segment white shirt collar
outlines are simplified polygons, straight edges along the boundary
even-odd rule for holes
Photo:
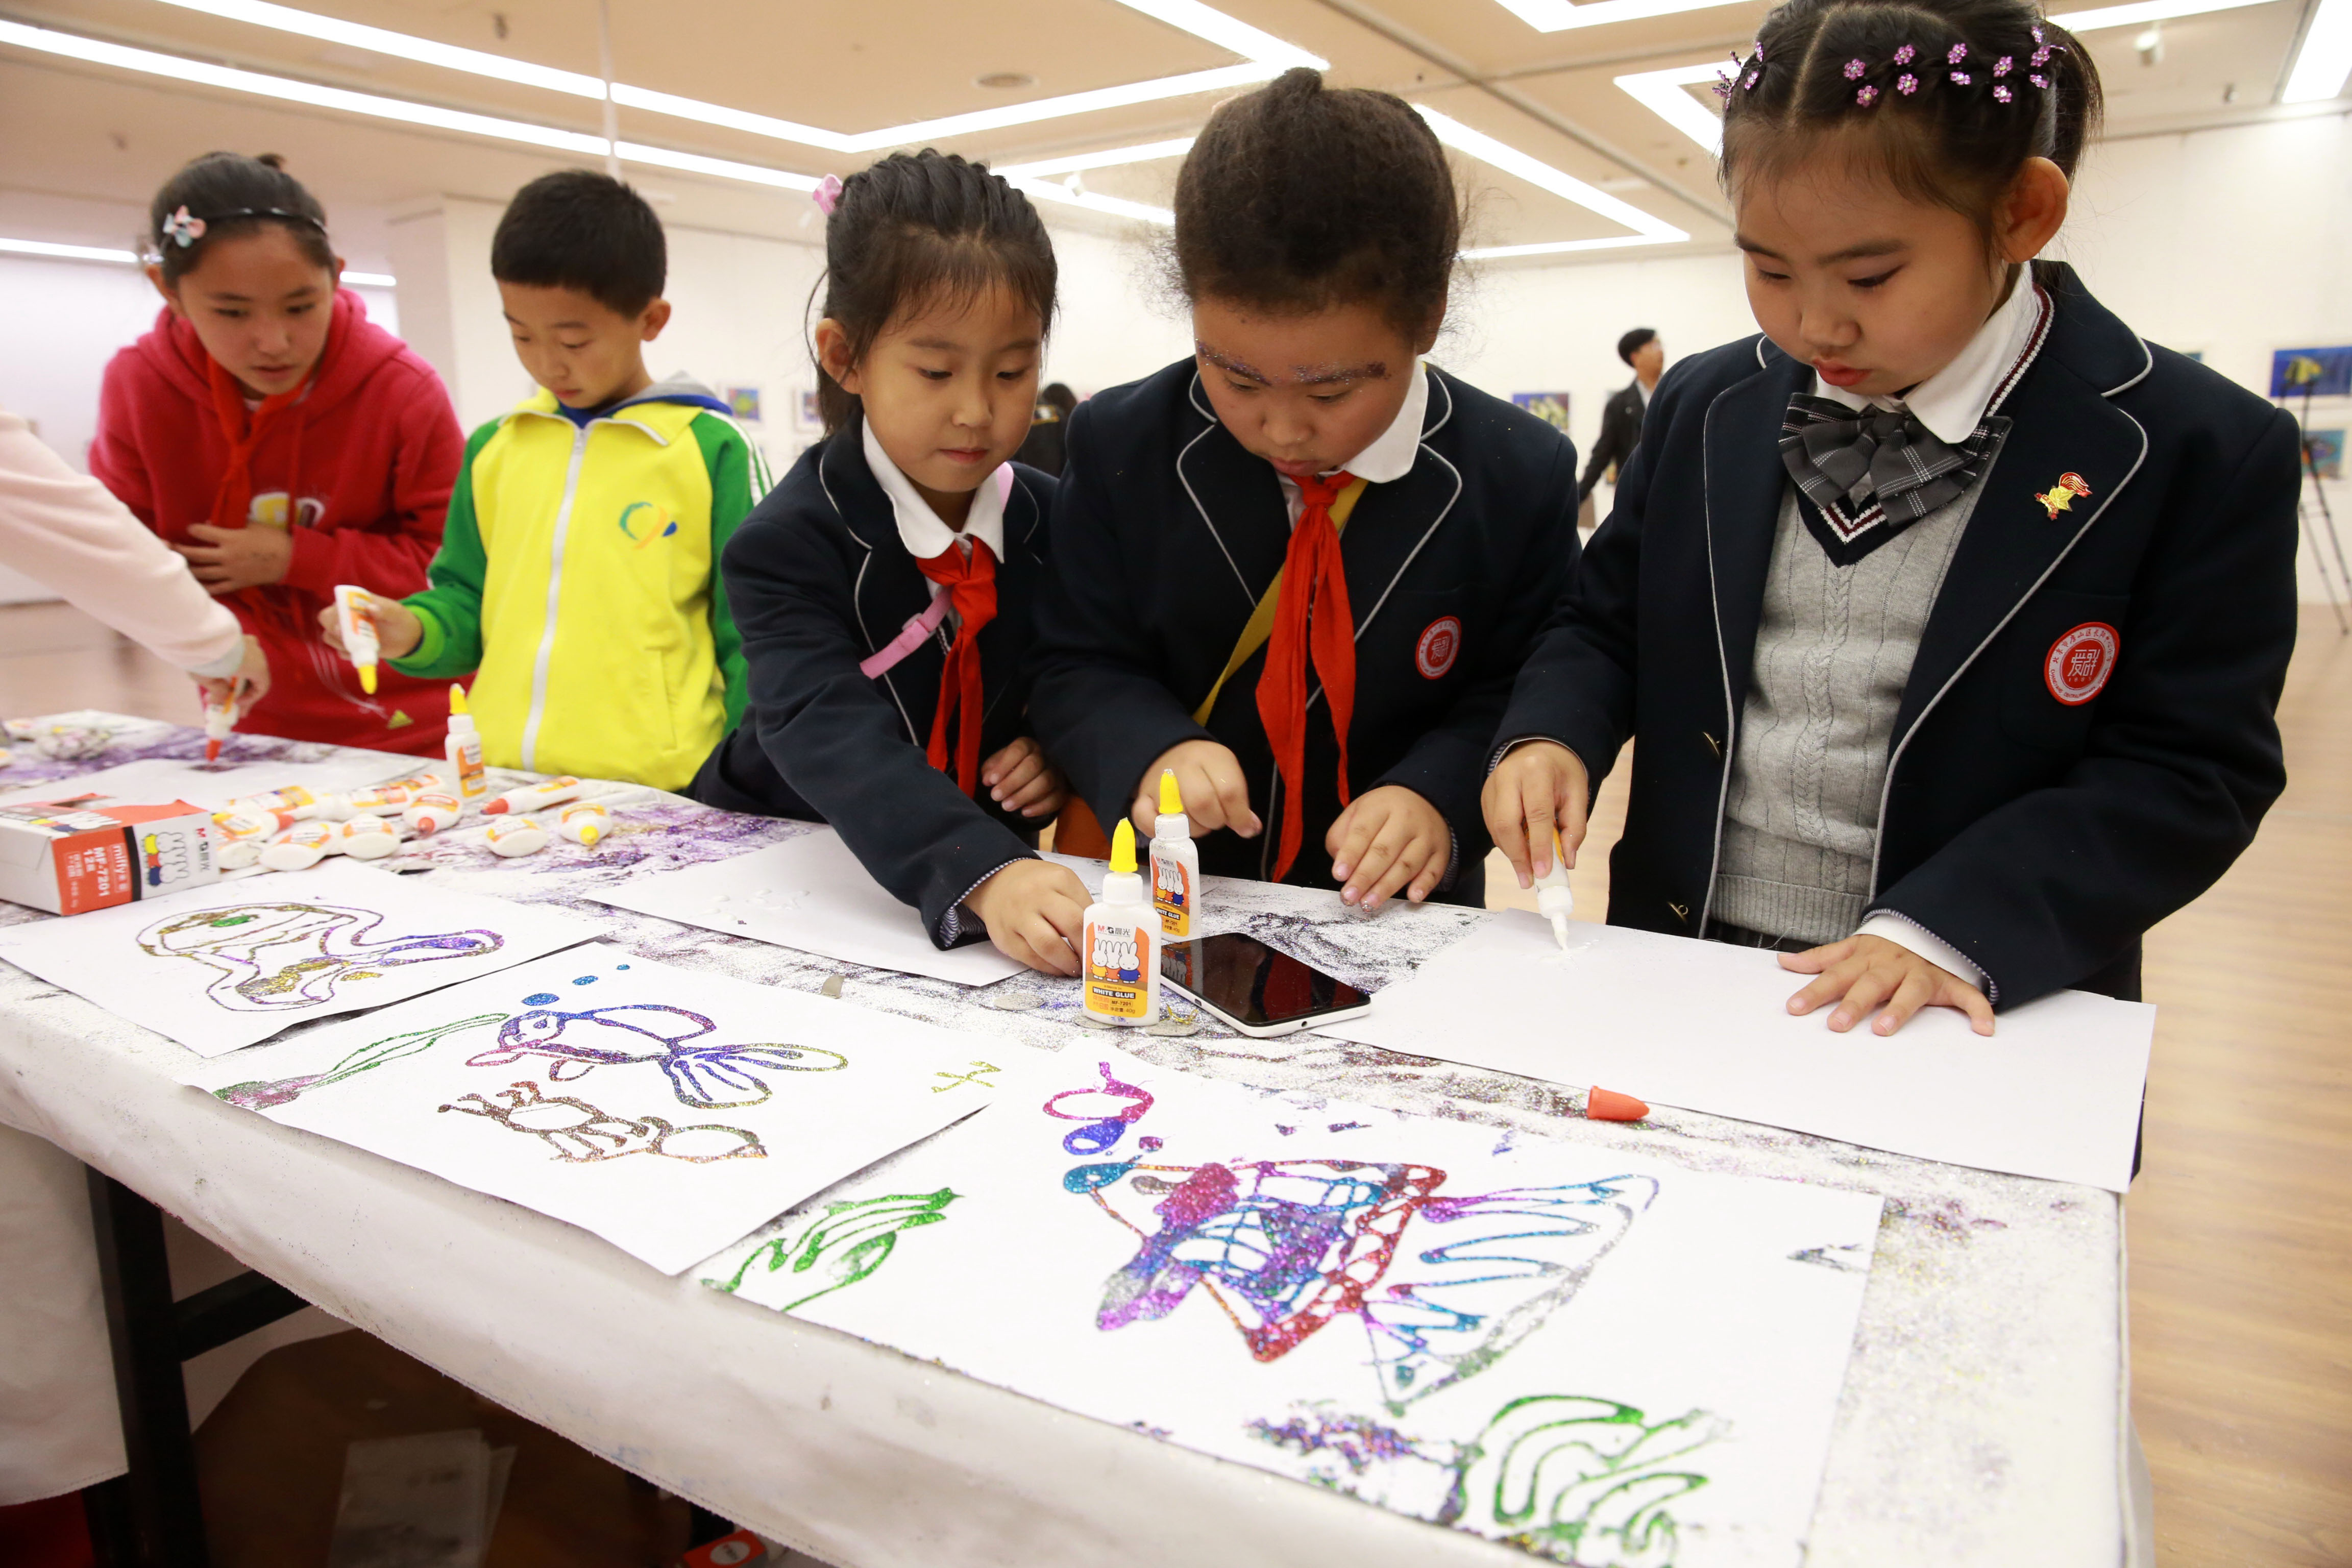
[[[1643,404],[1645,408],[1651,399],[1654,388],[1651,384],[1643,382],[1637,376],[1634,385],[1640,395]]]
[[[862,444],[867,465],[892,504],[898,536],[910,555],[919,560],[933,559],[958,544],[960,534],[942,521],[884,450],[869,422],[861,420]],[[973,491],[965,528],[961,536],[984,542],[1000,563],[1004,558],[1003,493],[993,472]]]
[[[1428,400],[1428,372],[1417,360],[1412,366],[1412,381],[1402,408],[1382,434],[1342,467],[1350,474],[1372,483],[1388,483],[1402,479],[1410,472],[1418,458]]]
[[[2029,272],[2021,269],[2007,300],[1990,316],[1959,354],[1948,364],[1914,387],[1907,397],[1864,396],[1822,383],[1817,375],[1814,393],[1858,410],[1868,407],[1896,411],[1907,407],[1936,437],[1956,446],[1972,434],[1992,403],[2012,380],[2011,374],[2035,340],[2042,322],[2042,299]]]

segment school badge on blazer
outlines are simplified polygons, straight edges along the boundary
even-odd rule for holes
[[[2099,694],[2112,674],[2119,651],[2119,635],[2115,627],[2103,622],[2089,622],[2078,626],[2063,634],[2053,645],[2045,659],[2045,682],[2052,696],[2071,708],[2086,703]]]
[[[2033,499],[2044,506],[2049,517],[2054,520],[2071,508],[2073,500],[2078,497],[2088,498],[2093,491],[2079,474],[2067,471],[2049,491],[2035,494]]]
[[[1414,658],[1417,670],[1424,679],[1434,680],[1441,679],[1453,668],[1458,657],[1463,630],[1461,621],[1454,616],[1447,616],[1432,622],[1421,634],[1416,643]]]

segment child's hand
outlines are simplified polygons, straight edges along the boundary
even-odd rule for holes
[[[1570,748],[1549,741],[1531,741],[1514,747],[1489,778],[1482,794],[1482,809],[1490,835],[1510,861],[1523,889],[1532,887],[1534,878],[1551,870],[1553,834],[1557,830],[1567,865],[1572,868],[1587,827],[1589,776],[1581,760]]]
[[[234,674],[226,679],[198,678],[196,682],[209,705],[231,705],[233,712],[240,717],[261,700],[272,685],[267,656],[257,637],[249,634],[243,637],[244,650],[240,665]]]
[[[372,594],[369,597],[376,627],[380,658],[387,659],[404,658],[415,649],[422,638],[421,621],[400,601]],[[326,643],[348,658],[349,652],[342,639],[337,608],[331,605],[320,609],[318,617]]]
[[[1023,817],[1045,817],[1056,814],[1070,796],[1066,778],[1047,758],[1034,737],[1018,738],[985,760],[981,766],[981,783],[989,788],[991,799],[1008,812],[1017,810]]]
[[[1067,976],[1078,973],[1085,910],[1091,899],[1082,881],[1067,868],[1043,859],[1024,858],[996,871],[963,900],[965,907],[983,922],[994,945],[1008,956],[1036,971]]]
[[[1243,837],[1254,837],[1263,826],[1250,805],[1247,780],[1233,751],[1211,740],[1191,740],[1168,750],[1144,771],[1129,814],[1139,834],[1147,837],[1156,831],[1160,778],[1164,770],[1174,770],[1192,837],[1197,837],[1217,829],[1231,828]]]
[[[170,545],[186,560],[195,579],[213,595],[224,595],[248,586],[275,584],[284,580],[293,553],[289,531],[267,526],[225,529],[206,522],[192,525],[189,533],[206,543]]]
[[[1423,901],[1444,876],[1452,857],[1451,831],[1441,813],[1421,795],[1401,784],[1373,789],[1354,800],[1327,833],[1326,849],[1334,856],[1333,875],[1343,881],[1342,902],[1375,911],[1389,896],[1410,882],[1409,898],[1415,904]]]
[[[1831,1031],[1845,1032],[1876,1007],[1881,1008],[1873,1030],[1882,1037],[1894,1035],[1922,1005],[1950,1006],[1966,1012],[1977,1035],[1991,1036],[1995,1028],[1993,1011],[1981,990],[1895,942],[1874,935],[1857,935],[1844,941],[1780,957],[1782,969],[1821,976],[1790,999],[1788,1011],[1801,1016],[1834,999],[1840,1003],[1827,1022]]]

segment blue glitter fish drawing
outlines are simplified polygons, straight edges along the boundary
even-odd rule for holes
[[[638,1004],[569,1012],[542,1007],[508,1019],[493,1047],[468,1059],[471,1067],[508,1066],[529,1055],[551,1058],[550,1081],[570,1081],[603,1066],[652,1061],[661,1066],[679,1102],[701,1110],[757,1105],[769,1100],[774,1092],[759,1072],[834,1071],[848,1065],[843,1055],[815,1047],[772,1044],[688,1044],[714,1032],[716,1026],[708,1016],[666,1005]]]

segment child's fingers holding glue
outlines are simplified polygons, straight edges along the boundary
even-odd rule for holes
[[[1490,775],[1482,795],[1482,812],[1496,847],[1506,854],[1525,889],[1551,869],[1555,835],[1570,867],[1586,831],[1587,777],[1582,763],[1570,749],[1553,742],[1533,741],[1516,746]]]
[[[267,653],[257,637],[248,634],[244,638],[244,654],[237,670],[231,679],[232,689],[229,695],[236,710],[241,714],[258,703],[270,689],[272,679]]]
[[[317,614],[324,642],[338,653],[348,657],[349,652],[342,637],[338,611],[333,605],[329,605]]]

